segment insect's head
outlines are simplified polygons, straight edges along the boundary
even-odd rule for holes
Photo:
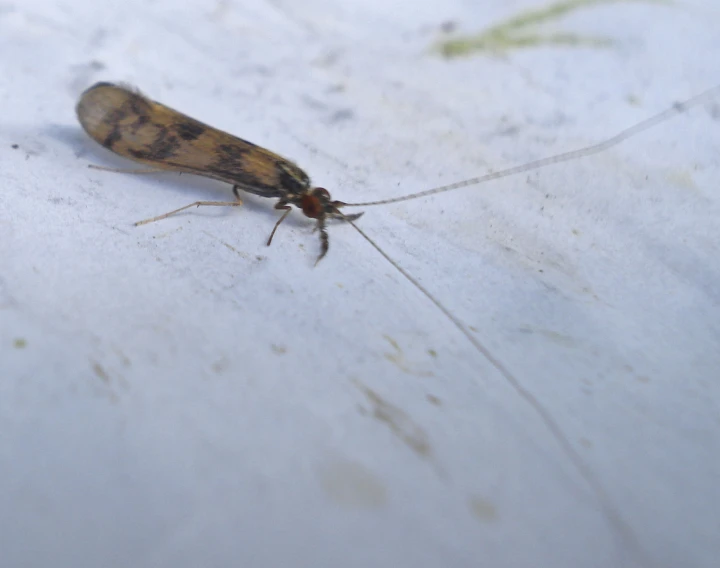
[[[328,190],[320,187],[309,188],[304,192],[291,195],[286,198],[287,202],[291,203],[300,209],[304,215],[317,221],[316,230],[320,231],[321,247],[321,252],[317,260],[318,261],[324,257],[328,250],[329,246],[329,242],[325,224],[326,220],[332,218],[347,221],[353,221],[359,218],[363,213],[352,214],[348,215],[341,213],[339,209],[345,205],[344,202],[333,200]]]
[[[308,217],[319,221],[328,218],[337,218],[344,219],[345,216],[339,212],[339,208],[345,204],[339,201],[333,201],[328,190],[319,186],[314,188],[310,188],[305,192],[298,195],[294,201],[296,206],[301,209],[304,215]]]

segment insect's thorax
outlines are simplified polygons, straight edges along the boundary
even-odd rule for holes
[[[295,204],[303,211],[303,214],[310,218],[317,219],[333,212],[336,208],[331,206],[330,197],[330,193],[323,188],[313,188],[308,190],[298,197]]]

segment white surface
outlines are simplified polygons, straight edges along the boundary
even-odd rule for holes
[[[248,198],[243,209],[196,211],[137,229],[130,224],[195,200],[228,198],[227,185],[183,176],[134,176],[87,170],[87,163],[134,167],[93,144],[74,119],[74,104],[81,90],[98,80],[130,81],[156,100],[290,157],[344,202],[377,199],[419,190],[596,142],[720,81],[720,13],[715,2],[613,3],[579,11],[548,29],[612,38],[611,48],[538,48],[445,61],[431,50],[443,21],[456,20],[462,32],[475,32],[542,4],[536,0],[480,2],[185,1],[1,1],[0,12],[0,544],[3,567],[336,567],[712,567],[720,554],[720,415],[718,397],[720,370],[720,100],[701,106],[599,156],[440,196],[367,210],[360,224],[392,258],[419,280],[513,376],[526,397],[427,299],[348,226],[332,225],[329,257],[313,268],[319,242],[299,212],[281,227],[271,249],[263,246],[276,215],[269,200]]]

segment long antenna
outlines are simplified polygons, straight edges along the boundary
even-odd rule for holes
[[[491,365],[497,370],[516,392],[537,414],[580,475],[592,489],[606,517],[616,531],[621,541],[636,557],[643,559],[645,554],[633,530],[625,520],[602,484],[597,478],[592,470],[579,454],[550,412],[490,350],[466,328],[465,324],[448,309],[415,278],[395,261],[351,219],[344,217],[346,221],[388,262],[440,311]]]
[[[608,149],[676,115],[681,114],[711,98],[716,92],[720,92],[720,84],[710,89],[685,101],[676,103],[666,110],[654,116],[644,120],[622,131],[616,135],[602,142],[579,149],[540,159],[517,166],[447,185],[428,190],[393,198],[359,203],[344,203],[343,207],[361,207],[388,204],[415,199],[494,180],[564,162],[596,154]]]

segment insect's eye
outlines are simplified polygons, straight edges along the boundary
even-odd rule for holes
[[[303,212],[307,217],[317,219],[323,214],[324,210],[323,204],[315,193],[303,195],[300,201],[300,205]]]
[[[329,199],[330,195],[329,191],[324,188],[320,187],[318,187],[314,189],[313,194],[319,197]]]

